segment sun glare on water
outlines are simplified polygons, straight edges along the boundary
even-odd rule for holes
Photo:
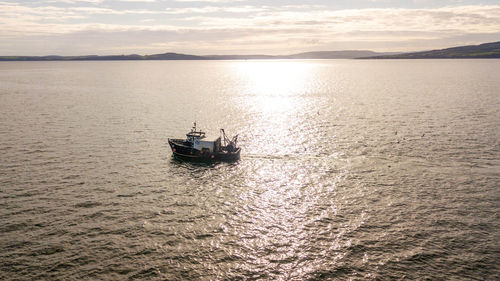
[[[245,139],[245,150],[247,155],[260,154],[275,156],[286,155],[304,149],[301,144],[307,137],[303,130],[304,126],[309,126],[309,118],[312,114],[317,115],[317,102],[314,95],[317,90],[316,76],[319,63],[310,61],[296,61],[271,60],[267,61],[244,61],[236,62],[232,65],[234,74],[239,84],[239,93],[233,98],[236,102],[239,111],[245,116],[247,128],[242,131],[249,132]]]
[[[246,105],[256,111],[264,113],[273,113],[287,111],[294,111],[301,105],[296,102],[307,92],[307,84],[312,66],[310,63],[297,61],[276,61],[255,61],[249,62],[247,61],[236,64],[236,68],[239,76],[245,83],[245,95],[247,100]]]

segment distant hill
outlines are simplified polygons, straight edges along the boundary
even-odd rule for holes
[[[346,50],[344,51],[329,51],[309,52],[301,53],[288,56],[285,58],[296,59],[351,59],[360,57],[377,56],[389,55],[396,54],[400,53],[379,53],[371,51],[361,50]]]
[[[359,50],[345,50],[343,51],[327,51],[307,52],[288,55],[223,55],[217,55],[205,56],[205,58],[219,60],[229,60],[262,59],[351,59],[360,57],[371,56],[378,56],[396,54],[400,53],[379,53],[371,51]]]
[[[289,55],[234,55],[216,55],[200,56],[175,53],[170,53],[147,55],[142,56],[137,54],[129,55],[114,55],[100,56],[96,55],[78,56],[57,56],[53,55],[49,56],[0,56],[0,61],[86,61],[91,60],[95,61],[104,60],[183,60],[241,60],[264,59],[350,59],[365,56],[372,56],[392,54],[394,53],[378,53],[370,51],[335,51],[313,52],[301,53]]]
[[[165,54],[160,54],[148,55],[142,56],[143,61],[144,60],[205,60],[208,59],[202,56],[191,55],[174,53],[163,53]]]
[[[162,54],[147,55],[143,56],[135,54],[131,55],[116,55],[100,56],[96,55],[80,56],[0,56],[0,61],[83,61],[116,60],[206,60],[207,58],[200,56],[182,54],[174,53],[166,53]]]
[[[423,59],[460,58],[500,58],[500,40],[499,42],[495,42],[476,45],[465,46],[449,48],[437,50],[425,51],[419,52],[405,53],[393,55],[374,56],[366,57],[359,57],[362,59]]]
[[[45,56],[0,56],[0,61],[64,61],[115,60],[237,60],[268,59],[352,59],[356,58],[363,59],[426,59],[449,58],[500,58],[500,41],[478,45],[465,46],[436,50],[407,53],[379,53],[371,51],[363,50],[326,51],[308,52],[286,55],[216,55],[200,56],[168,52],[168,53],[148,55],[139,55],[135,54],[129,55],[112,55],[100,56],[96,55],[78,56],[59,56],[55,55]]]

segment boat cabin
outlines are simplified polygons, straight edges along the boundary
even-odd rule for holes
[[[221,139],[219,136],[218,138],[209,140],[210,139],[207,139],[193,138],[193,148],[201,151],[205,151],[207,150],[212,153],[220,150],[221,143]]]
[[[188,142],[192,143],[192,147],[195,149],[202,151],[206,151],[212,153],[217,152],[215,151],[220,151],[221,145],[221,138],[220,136],[216,137],[207,137],[204,131],[196,131],[196,124],[191,131],[192,132],[190,132],[186,134]]]

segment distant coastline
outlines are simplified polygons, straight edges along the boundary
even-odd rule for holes
[[[136,54],[128,55],[109,55],[101,56],[97,55],[75,56],[60,56],[56,55],[42,56],[0,56],[0,61],[110,61],[133,60],[248,60],[257,59],[261,60],[270,59],[436,59],[479,58],[500,58],[500,41],[496,42],[488,43],[478,45],[464,46],[435,50],[405,53],[400,52],[384,53],[362,50],[326,51],[300,53],[289,55],[215,55],[201,56],[168,52],[168,53],[148,55],[140,55]]]
[[[139,55],[135,54],[129,55],[112,55],[100,56],[96,55],[78,56],[59,56],[55,55],[45,56],[0,56],[0,61],[95,61],[104,60],[108,61],[125,60],[248,60],[257,59],[261,60],[268,59],[351,59],[361,57],[390,55],[395,53],[381,53],[370,51],[347,50],[349,51],[333,51],[311,52],[301,53],[289,55],[215,55],[201,56],[168,52],[168,53],[149,55]]]
[[[417,52],[395,54],[391,55],[385,55],[366,57],[360,59],[451,59],[480,58],[484,59],[491,58],[500,58],[500,41],[496,42],[486,43],[478,45],[462,46],[443,49]]]

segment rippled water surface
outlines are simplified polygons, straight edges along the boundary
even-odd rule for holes
[[[452,60],[386,61],[324,60],[318,61],[212,61],[84,62],[2,62],[0,70],[0,280],[81,279],[223,280],[438,279],[492,280],[500,278],[500,141],[500,60]],[[195,164],[173,160],[166,138],[184,136],[194,121],[208,133],[217,134],[219,127],[239,136],[242,158],[236,163]]]

